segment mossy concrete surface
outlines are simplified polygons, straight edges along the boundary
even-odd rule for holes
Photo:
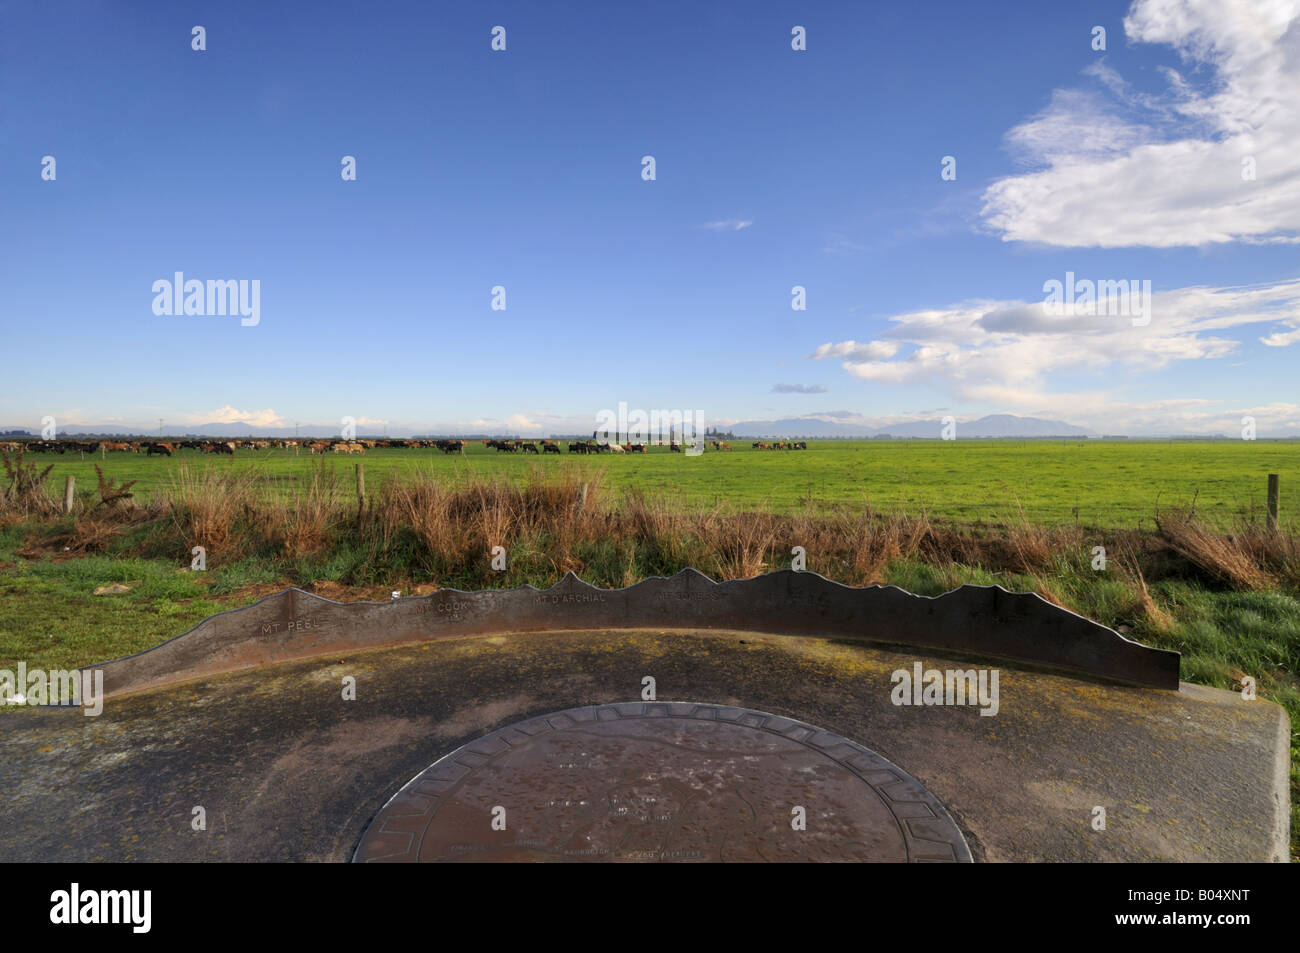
[[[645,675],[655,678],[658,699],[732,705],[783,715],[835,731],[881,754],[924,783],[958,821],[977,861],[1274,861],[1287,859],[1289,723],[1281,707],[1186,683],[1177,692],[1126,687],[1000,666],[997,715],[984,716],[978,706],[895,705],[891,699],[897,670],[975,668],[989,665],[825,639],[708,630],[617,630],[467,637],[280,664],[112,698],[97,718],[67,707],[21,710],[0,721],[0,859],[7,861],[343,861],[349,859],[369,820],[402,785],[450,750],[514,721],[578,706],[640,700]],[[344,677],[356,677],[356,700],[344,700]],[[1096,830],[1097,807],[1105,810],[1105,830]],[[201,807],[206,829],[195,831],[196,808]]]

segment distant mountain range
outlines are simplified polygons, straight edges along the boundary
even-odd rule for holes
[[[813,417],[802,417],[762,421],[742,421],[729,428],[736,436],[821,437],[854,437],[941,438],[943,419],[901,423],[873,429],[851,424],[844,424]],[[1096,432],[1087,428],[1056,421],[995,413],[970,422],[957,422],[955,431],[957,439],[1072,436],[1094,436]]]

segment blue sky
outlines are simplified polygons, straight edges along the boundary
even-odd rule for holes
[[[1258,416],[1261,433],[1300,431],[1294,368],[1300,349],[1300,101],[1300,1],[974,4],[606,3],[334,4],[310,14],[298,4],[0,2],[0,249],[5,288],[0,425],[112,423],[127,426],[330,424],[352,414],[365,430],[584,432],[603,407],[698,409],[709,423],[822,414],[870,425],[952,414],[960,420],[1000,412],[1051,417],[1108,431],[1235,431],[1243,413]],[[1154,294],[1147,326],[1114,316],[1036,321],[1046,280],[1150,280]],[[152,284],[180,270],[187,278],[259,280],[260,323],[245,328],[235,316],[154,315]],[[341,180],[342,156],[356,156],[357,181]],[[792,286],[807,288],[807,311],[791,310]],[[506,27],[506,51],[490,50],[493,26]],[[793,26],[807,28],[807,50],[791,50]],[[940,179],[943,156],[957,158],[956,180]],[[206,28],[206,51],[190,48],[193,25]],[[1091,49],[1094,25],[1107,28],[1107,50]],[[641,156],[655,156],[656,180],[642,180]],[[506,310],[490,308],[495,285],[506,288]],[[43,156],[56,158],[56,179],[42,179]],[[1254,181],[1240,174],[1245,155],[1257,159]]]

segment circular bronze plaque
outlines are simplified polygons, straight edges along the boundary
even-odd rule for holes
[[[651,702],[577,708],[510,725],[456,750],[417,775],[382,808],[363,834],[354,861],[806,861],[969,862],[972,857],[959,829],[937,799],[916,780],[881,756],[839,735],[791,719],[755,711],[706,704]]]

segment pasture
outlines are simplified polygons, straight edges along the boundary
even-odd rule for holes
[[[310,455],[306,449],[238,449],[232,457],[182,450],[172,457],[148,457],[142,452],[31,454],[29,460],[54,467],[46,486],[59,493],[68,474],[74,475],[79,497],[95,494],[95,463],[118,483],[134,480],[135,499],[141,502],[177,476],[178,467],[248,474],[269,494],[292,498],[318,468],[334,469],[338,481],[351,481],[355,462],[364,463],[367,486],[374,488],[386,477],[418,472],[451,482],[473,477],[521,481],[537,470],[600,474],[601,485],[616,492],[640,490],[691,510],[721,505],[779,513],[867,507],[883,513],[925,513],[935,519],[969,523],[1031,523],[1048,526],[1077,523],[1108,528],[1151,528],[1157,511],[1194,505],[1200,519],[1225,526],[1240,518],[1262,519],[1267,473],[1282,474],[1282,525],[1300,525],[1300,442],[1238,441],[1176,442],[1030,441],[810,441],[806,451],[757,450],[737,439],[731,452],[709,451],[694,459],[657,445],[644,454],[540,455],[503,453],[469,441],[463,454],[446,455],[435,449],[371,449],[363,455]]]

